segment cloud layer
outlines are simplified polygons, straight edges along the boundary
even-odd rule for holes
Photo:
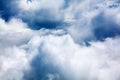
[[[6,23],[2,18],[0,24],[2,24],[1,29],[1,36],[0,34],[1,40],[0,38],[1,43],[0,48],[0,79],[3,80],[14,80],[12,79],[23,80],[21,79],[29,80],[33,79],[38,80],[55,80],[53,79],[62,80],[74,80],[72,79],[79,80],[83,79],[86,80],[92,80],[96,79],[101,80],[119,80],[119,76],[120,72],[119,70],[120,66],[119,61],[120,56],[119,51],[120,53],[120,47],[118,43],[120,42],[120,38],[118,37],[114,38],[108,38],[104,41],[103,42],[97,41],[90,42],[90,46],[80,45],[74,42],[73,38],[69,34],[62,30],[47,30],[45,29],[37,31],[32,30],[28,29],[26,24],[17,19],[13,19],[9,21],[11,22]],[[17,28],[13,27],[17,25],[15,24],[21,24],[21,27]],[[15,23],[12,22],[14,21]],[[10,35],[5,35],[8,34]]]
[[[94,39],[95,40],[103,40],[108,37],[114,37],[120,34],[120,26],[119,22],[120,20],[119,13],[120,8],[119,4],[120,4],[119,0],[95,0],[91,1],[87,0],[74,0],[76,1],[68,0],[62,0],[58,1],[54,0],[50,1],[46,0],[16,0],[10,1],[6,0],[1,3],[2,4],[1,11],[2,14],[1,15],[6,21],[6,19],[8,20],[12,18],[10,17],[14,17],[22,19],[22,21],[28,24],[29,28],[36,30],[38,30],[42,28],[53,29],[61,29],[67,30],[72,37],[73,37],[76,42],[81,43],[81,41],[89,41]],[[8,13],[4,14],[5,11],[6,13],[8,9]],[[8,4],[9,3],[11,4]],[[9,5],[6,5],[7,4]],[[11,7],[8,7],[9,6]]]
[[[118,0],[92,0],[94,1],[84,0],[54,0],[48,1],[50,0],[18,0],[20,1],[14,0],[13,1],[3,0],[0,6],[0,17],[1,15],[0,22],[0,80],[119,80],[120,78],[120,44],[119,46],[120,40],[120,5],[119,7],[120,1]]]

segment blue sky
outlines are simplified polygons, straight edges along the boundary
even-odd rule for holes
[[[120,47],[119,42],[120,44],[120,1],[118,0],[61,0],[1,0],[0,3],[0,80],[119,80],[120,78]]]

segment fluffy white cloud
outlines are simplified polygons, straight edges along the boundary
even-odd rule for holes
[[[52,1],[46,0],[22,0],[18,2],[19,9],[20,8],[23,10],[39,10],[43,8],[47,8],[46,9],[50,8],[54,9],[58,9],[62,7],[64,3],[64,0],[57,1],[55,0],[50,0]]]
[[[29,40],[33,34],[33,30],[32,32],[31,30],[26,27],[28,27],[27,24],[22,22],[21,20],[13,18],[14,19],[12,19],[8,22],[6,22],[2,19],[0,19],[0,55],[4,49],[5,48],[10,46],[10,47],[15,45],[19,45],[27,43],[28,40],[29,42]]]
[[[25,18],[25,19],[29,17],[33,19],[38,20],[38,22],[46,20],[55,21],[57,21],[58,19],[58,21],[62,19],[62,16],[63,12],[61,8],[64,6],[64,0],[56,0],[58,1],[54,0],[50,0],[52,1],[46,0],[31,0],[31,2],[29,1],[23,0],[19,0],[21,1],[16,1],[18,5],[19,6],[17,6],[20,11],[18,15],[20,17]]]
[[[12,19],[8,22],[6,22],[2,19],[0,19],[0,79],[5,80],[14,80],[12,79],[22,80],[22,79],[24,76],[24,72],[30,69],[30,64],[32,60],[32,59],[36,56],[34,55],[38,53],[33,49],[36,49],[37,51],[37,47],[36,44],[40,45],[39,44],[39,39],[38,42],[37,44],[37,40],[36,38],[34,45],[35,43],[35,46],[32,47],[29,43],[31,43],[28,41],[32,39],[31,38],[35,36],[48,35],[46,34],[61,35],[66,33],[62,30],[51,30],[51,31],[46,29],[42,29],[37,31],[32,30],[28,28],[27,24],[18,19],[14,18]]]
[[[112,8],[108,8],[111,3],[103,2],[98,0],[94,1],[84,0],[78,1],[80,0],[70,1],[67,8],[61,8],[66,4],[64,0],[57,1],[53,0],[52,1],[44,0],[37,0],[40,2],[38,2],[34,0],[31,2],[29,0],[28,4],[25,0],[20,0],[17,4],[21,10],[19,16],[25,16],[22,14],[26,13],[28,19],[30,17],[30,18],[31,22],[35,20],[37,20],[36,19],[36,15],[38,20],[41,19],[41,15],[42,14],[38,15],[35,14],[39,14],[39,10],[46,9],[50,10],[50,14],[50,18],[56,21],[56,20],[63,19],[63,21],[69,25],[70,26],[61,26],[68,31],[66,31],[58,29],[59,30],[51,30],[47,29],[33,30],[29,29],[29,26],[21,20],[16,18],[12,18],[10,21],[6,22],[2,19],[0,19],[0,79],[3,80],[12,80],[14,79],[21,80],[25,78],[25,76],[32,76],[28,73],[35,75],[31,73],[30,72],[35,69],[42,74],[42,72],[46,74],[42,76],[51,80],[56,79],[62,79],[61,77],[65,78],[65,80],[100,80],[119,80],[120,78],[120,53],[119,55],[120,49],[120,38],[119,36],[115,38],[110,38],[104,39],[106,40],[102,42],[100,41],[96,41],[90,42],[90,46],[81,45],[76,43],[77,42],[85,43],[81,41],[87,40],[85,39],[88,38],[94,38],[94,34],[93,30],[97,27],[92,25],[92,20],[101,13],[104,13],[103,17],[108,20],[105,21],[109,23],[110,17],[112,21],[113,22],[119,25],[119,7]],[[57,69],[59,71],[56,73],[50,73],[49,71],[45,73],[44,71],[47,71],[47,68],[52,65],[53,69]],[[33,65],[34,59],[37,59],[37,63],[36,61],[37,66],[36,67],[35,65],[33,70]],[[41,70],[42,69],[37,69],[37,68],[41,68],[41,66],[45,66],[45,68]],[[114,27],[120,27],[118,26],[111,26]],[[46,16],[42,17],[46,19]],[[28,13],[32,13],[30,14],[28,16]],[[31,17],[35,17],[34,19],[32,18]],[[40,58],[36,58],[36,56],[38,57]],[[95,5],[92,4],[97,4]],[[55,9],[55,14],[54,12]]]
[[[48,36],[37,37],[37,41],[39,39],[39,46],[38,48],[41,53],[38,53],[45,55],[44,58],[44,62],[47,64],[51,63],[52,64],[59,69],[64,76],[65,77],[69,80],[78,80],[83,79],[88,80],[92,80],[96,79],[101,80],[117,80],[120,78],[119,76],[120,72],[119,70],[120,66],[119,62],[120,58],[119,60],[120,53],[119,55],[120,49],[120,47],[118,43],[120,42],[120,38],[113,39],[109,38],[107,39],[103,42],[91,42],[91,46],[87,47],[85,46],[81,46],[75,43],[71,37],[70,35],[57,36],[51,35],[46,35]],[[36,37],[32,39],[31,42],[35,43]],[[38,45],[38,43],[35,44]]]
[[[24,73],[23,72],[29,68],[29,63],[27,59],[27,55],[25,50],[21,48],[19,48],[20,46],[25,44],[31,37],[29,36],[34,35],[31,33],[33,32],[26,28],[28,27],[27,24],[23,23],[21,20],[13,18],[14,19],[12,19],[8,22],[6,22],[2,19],[0,19],[0,79],[3,80],[12,80],[16,79],[17,80],[21,80],[24,75]]]
[[[8,48],[6,47],[3,53],[0,53],[0,79],[3,80],[15,80],[13,79],[18,80],[22,80],[22,78],[24,75],[24,71],[28,70],[30,68],[28,58],[27,60],[27,55],[24,49],[21,49],[17,47],[10,47]]]
[[[96,79],[101,80],[119,80],[119,76],[120,72],[119,70],[120,66],[119,62],[120,60],[120,53],[119,55],[120,50],[120,46],[118,43],[120,42],[120,38],[119,37],[114,39],[110,38],[109,38],[102,42],[93,42],[89,43],[92,45],[88,46],[83,46],[76,43],[74,41],[70,35],[61,30],[45,30],[33,31],[25,27],[24,28],[20,33],[16,28],[15,32],[13,28],[12,31],[12,36],[6,35],[2,35],[9,38],[3,39],[5,38],[0,35],[1,39],[5,40],[6,41],[2,43],[0,47],[4,50],[0,53],[0,79],[4,80],[8,80],[8,79],[12,80],[15,79],[20,80],[24,78],[25,74],[24,72],[27,71],[32,70],[31,62],[34,60],[36,56],[43,56],[41,57],[42,59],[42,63],[39,63],[40,59],[38,59],[38,65],[39,66],[47,64],[49,65],[47,66],[51,65],[56,68],[59,72],[55,75],[48,72],[46,75],[47,78],[47,74],[49,79],[58,79],[62,77],[58,74],[60,73],[64,76],[61,76],[68,80],[79,80],[81,79],[92,80]],[[21,35],[22,39],[23,40],[27,40],[26,43],[22,43],[18,45],[14,42],[16,41],[21,42],[21,41],[17,35]],[[9,34],[7,33],[12,30],[7,26],[5,27],[9,29],[2,30],[2,29],[0,30],[7,34]],[[30,33],[22,35],[24,32],[25,29],[26,31],[25,33]],[[3,21],[4,25],[8,24]],[[28,34],[29,38],[23,37],[27,36]],[[1,46],[5,44],[6,45],[5,47]],[[12,43],[12,45],[8,44]],[[2,21],[1,24],[3,24]],[[29,35],[32,34],[32,36]],[[38,67],[34,67],[37,68],[39,68]],[[11,39],[13,40],[8,40]]]

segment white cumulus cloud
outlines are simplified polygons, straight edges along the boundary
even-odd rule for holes
[[[28,2],[24,1],[25,0],[21,0],[17,2],[20,12],[17,16],[26,18],[30,19],[30,23],[37,19],[38,21],[46,19],[46,15],[47,15],[48,19],[58,21],[56,20],[61,20],[69,26],[62,25],[58,27],[63,27],[63,29],[52,29],[54,30],[47,29],[33,30],[28,27],[31,27],[20,19],[16,18],[12,18],[7,23],[4,19],[0,18],[0,80],[23,80],[21,79],[30,80],[27,78],[37,79],[38,75],[42,79],[46,79],[52,80],[56,79],[75,80],[120,80],[120,44],[119,46],[120,40],[120,35],[113,38],[107,38],[103,41],[89,41],[89,46],[77,44],[80,43],[84,44],[84,40],[91,38],[94,39],[95,37],[94,29],[100,25],[105,25],[105,29],[116,28],[119,30],[119,17],[120,19],[119,11],[119,6],[113,6],[114,1],[109,3],[109,1],[102,1],[98,0],[94,1],[84,0],[80,0],[70,1],[66,8],[65,5],[65,0],[59,0],[61,1],[54,0],[48,1],[50,0],[32,0]],[[93,19],[96,19],[95,23],[99,23],[99,19],[97,22],[96,16],[101,20],[105,19],[105,22],[95,25],[93,25]],[[49,15],[45,14],[43,9],[48,10]],[[108,24],[114,24],[118,26],[111,26]],[[102,13],[102,17],[98,16]],[[43,10],[43,13],[39,15],[42,11]],[[111,6],[113,8],[107,8]],[[111,21],[113,23],[107,23]]]

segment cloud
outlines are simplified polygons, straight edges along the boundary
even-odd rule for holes
[[[8,22],[6,22],[2,19],[0,19],[0,26],[1,24],[0,29],[0,43],[1,41],[0,46],[4,46],[3,47],[5,46],[12,45],[18,45],[24,43],[29,40],[30,36],[31,37],[33,33],[30,29],[26,28],[28,27],[26,23],[24,23],[19,19],[14,18],[12,19]]]
[[[119,16],[118,18],[116,18],[119,14],[119,10],[120,6],[119,5],[120,3],[115,0],[111,1],[107,0],[104,4],[99,5],[99,9],[97,10],[99,10],[99,14],[93,18],[92,23],[92,24],[94,27],[94,31],[93,31],[97,39],[102,40],[106,38],[107,37],[114,37],[120,34],[120,25],[118,23]]]
[[[12,16],[15,16],[16,14],[18,14],[19,11],[17,10],[17,7],[13,7],[13,6],[16,6],[16,3],[15,2],[16,0],[9,1],[9,0],[2,0],[0,4],[0,17],[1,17],[5,19],[5,21],[8,21]],[[12,7],[11,7],[12,6]]]
[[[24,75],[24,71],[28,69],[30,67],[29,65],[29,61],[27,59],[27,52],[23,49],[25,48],[20,48],[21,46],[25,46],[25,45],[29,40],[32,37],[30,37],[32,33],[33,32],[26,28],[28,27],[27,24],[23,23],[20,19],[16,19],[14,18],[12,19],[8,22],[7,22],[4,20],[0,18],[0,26],[1,24],[0,29],[0,79],[3,80],[14,80],[12,79],[22,80],[22,78]]]
[[[119,10],[120,6],[119,5],[120,3],[115,0],[109,1],[111,0],[102,1],[98,0],[92,1],[87,0],[81,1],[80,2],[76,0],[77,1],[74,1],[66,8],[65,13],[65,17],[64,17],[66,22],[69,24],[67,28],[68,32],[69,32],[76,42],[84,41],[95,40],[103,40],[108,37],[114,37],[120,34],[119,32],[120,32],[119,26],[120,26],[118,23],[119,15]],[[112,8],[110,7],[111,5],[112,7]]]
[[[119,56],[120,48],[119,44],[120,40],[119,36],[115,38],[110,38],[104,39],[106,40],[102,42],[100,41],[95,41],[89,42],[90,46],[81,45],[76,43],[69,33],[68,33],[63,30],[56,30],[42,29],[37,31],[29,29],[27,25],[25,23],[18,19],[13,19],[8,22],[5,22],[2,18],[0,22],[1,26],[1,32],[0,39],[2,43],[1,42],[0,49],[0,79],[5,80],[11,79],[10,80],[16,79],[20,80],[25,79],[25,80],[34,79],[43,79],[43,80],[47,79],[74,80],[72,79],[77,80],[83,79],[88,80],[92,80],[96,79],[101,80],[119,80],[119,73],[120,75],[119,67],[120,69],[119,60]],[[14,26],[16,26],[18,23],[21,27],[15,29]]]
[[[19,1],[13,0],[11,3],[8,11],[11,12],[11,10],[15,9],[16,14],[15,15],[11,15],[11,17],[16,17],[22,19],[22,21],[28,24],[29,28],[36,30],[38,30],[42,28],[51,29],[57,29],[61,28],[67,31],[73,37],[76,42],[81,43],[82,41],[86,41],[87,42],[93,40],[103,40],[108,37],[114,37],[120,34],[120,32],[119,25],[120,27],[119,20],[119,1],[115,0],[95,0],[91,1],[87,0],[74,0],[76,1],[68,0],[62,0],[58,1],[54,0],[50,1],[46,0],[21,0]],[[8,13],[11,14],[13,13]],[[6,5],[5,3],[4,5]],[[17,7],[14,7],[15,6]]]
[[[52,1],[46,0],[31,0],[31,3],[27,3],[30,1],[23,0],[22,2],[21,0],[19,4],[18,2],[19,6],[18,4],[19,8],[21,8],[23,10],[39,10],[43,8],[50,8],[57,9],[61,7],[62,5],[63,7],[64,1],[64,0],[59,1],[51,0]],[[52,4],[49,4],[50,3]],[[56,5],[56,3],[57,3],[57,4]]]
[[[64,15],[62,15],[63,13],[62,8],[64,5],[64,0],[57,1],[55,0],[50,0],[52,1],[46,0],[32,0],[32,2],[28,3],[24,0],[20,0],[22,1],[17,1],[18,6],[17,6],[20,11],[18,15],[17,16],[23,19],[23,21],[27,22],[30,27],[30,28],[35,29],[39,29],[44,27],[45,28],[52,28],[52,29],[61,24],[62,16]]]
[[[119,48],[120,46],[118,44],[120,40],[119,38],[114,39],[110,38],[107,39],[103,42],[91,42],[91,46],[87,47],[85,46],[81,46],[75,43],[69,34],[68,35],[58,36],[50,35],[39,37],[39,45],[38,49],[39,51],[37,55],[39,56],[37,63],[33,64],[42,67],[38,64],[40,59],[41,61],[39,62],[44,64],[45,65],[41,65],[48,68],[47,71],[52,73],[50,74],[54,74],[54,69],[58,68],[57,69],[59,73],[58,74],[62,76],[66,80],[74,80],[72,79],[78,80],[83,79],[88,80],[92,80],[96,79],[101,80],[118,80],[119,78],[120,71],[119,70],[120,65],[119,64]],[[37,38],[34,38],[30,41],[34,43],[36,39]],[[46,70],[45,73],[39,73],[39,75],[45,74],[47,75],[47,74]],[[53,70],[51,70],[51,65],[52,67]],[[34,78],[37,77],[39,76],[35,76]],[[38,43],[36,44],[37,46],[38,44]],[[50,71],[49,69],[50,67]]]
[[[1,64],[0,68],[1,66],[0,71],[0,79],[5,80],[12,80],[17,79],[18,80],[22,80],[22,78],[24,75],[24,71],[29,69],[29,63],[27,58],[27,54],[26,54],[25,50],[21,49],[17,47],[7,47],[9,48],[6,47],[3,53],[0,53],[0,66]]]
[[[5,80],[9,80],[7,79],[14,80],[12,79],[22,80],[24,76],[24,73],[28,71],[31,67],[31,63],[33,60],[33,59],[37,53],[34,49],[36,48],[36,51],[39,44],[39,39],[38,42],[38,46],[35,47],[35,46],[29,44],[31,43],[28,41],[32,39],[32,37],[37,36],[52,34],[55,35],[59,35],[59,36],[63,34],[65,34],[66,33],[62,30],[52,30],[42,29],[38,31],[35,31],[28,28],[27,24],[23,22],[20,19],[14,18],[12,19],[8,22],[6,22],[2,19],[0,19],[0,43],[1,41],[0,46],[0,79]],[[37,38],[36,37],[35,43],[32,43],[36,45]],[[35,68],[37,69],[36,66]]]
[[[13,4],[18,9],[18,13],[14,16],[13,16],[7,21],[4,19],[0,18],[0,80],[6,80],[10,79],[11,80],[15,79],[20,80],[32,80],[30,79],[37,80],[55,80],[53,79],[60,80],[115,80],[119,80],[120,72],[119,67],[120,69],[120,54],[119,56],[120,48],[120,39],[119,35],[120,31],[119,22],[119,6],[116,4],[120,2],[112,1],[107,1],[109,0],[104,1],[96,0],[97,1],[79,0],[72,1],[70,0],[66,1],[66,0],[57,1],[53,0],[52,1],[44,0],[36,0],[27,1],[22,0],[18,1],[14,1]],[[87,41],[89,44],[89,46],[84,45]]]

